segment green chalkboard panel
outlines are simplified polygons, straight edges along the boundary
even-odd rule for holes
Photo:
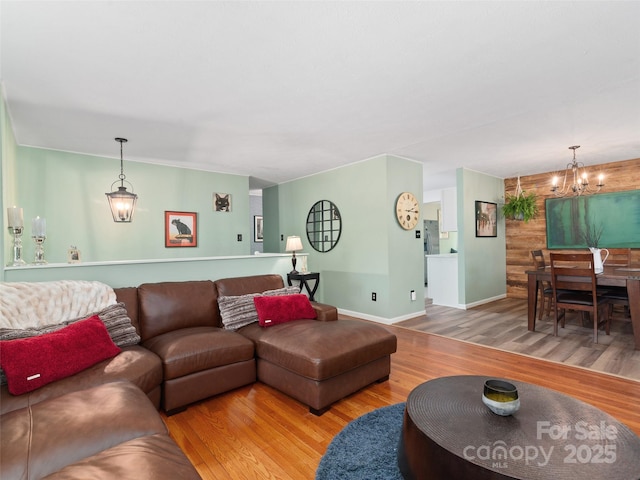
[[[602,231],[598,247],[603,248],[640,248],[640,190],[618,192],[566,198],[552,198],[546,199],[546,220],[547,248],[552,249],[586,248],[585,233],[593,230]]]

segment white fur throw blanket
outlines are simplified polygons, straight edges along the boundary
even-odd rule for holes
[[[117,302],[114,290],[109,286],[100,282],[90,281],[53,281],[51,282],[0,282],[0,328],[24,329],[45,326],[80,317],[99,311]]]

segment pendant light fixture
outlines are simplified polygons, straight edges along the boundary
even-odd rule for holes
[[[123,143],[126,143],[128,140],[124,138],[115,138],[116,141],[120,143],[120,157],[121,171],[118,180],[111,185],[112,191],[115,184],[119,181],[120,185],[117,190],[110,193],[106,193],[114,222],[119,223],[131,223],[137,199],[137,195],[133,193],[133,185],[127,181],[131,188],[132,192],[128,192],[124,184],[126,177],[123,172]]]
[[[551,190],[556,196],[561,197],[569,195],[577,196],[597,193],[604,185],[604,177],[601,173],[598,178],[598,182],[595,188],[589,183],[588,178],[584,164],[576,160],[576,149],[581,147],[578,145],[567,147],[573,151],[573,159],[571,163],[567,164],[564,175],[564,179],[560,187],[558,175],[553,177]]]

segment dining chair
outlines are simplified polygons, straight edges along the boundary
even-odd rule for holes
[[[561,320],[563,328],[565,324],[566,310],[576,310],[584,313],[590,313],[593,320],[593,342],[598,344],[598,328],[601,324],[605,324],[605,332],[609,336],[610,323],[608,315],[599,311],[608,306],[608,300],[602,296],[598,294],[595,270],[595,264],[592,253],[550,253],[552,291],[555,303],[554,336],[558,335],[558,324]]]
[[[625,316],[629,316],[629,299],[627,289],[626,287],[607,287],[607,292],[603,295],[609,301],[608,316],[608,321],[612,321],[614,308],[616,305],[620,305],[624,307]],[[621,268],[629,267],[631,260],[631,248],[610,248],[608,250],[609,254],[605,263],[607,266]]]
[[[538,280],[538,291],[540,291],[538,313],[538,320],[541,320],[544,311],[545,316],[549,316],[551,311],[551,306],[553,302],[553,292],[551,282],[544,280]],[[533,259],[534,265],[537,270],[545,270],[546,264],[542,250],[533,250],[531,253]]]

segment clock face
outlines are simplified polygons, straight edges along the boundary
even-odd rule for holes
[[[419,204],[416,198],[412,193],[404,192],[398,198],[396,204],[396,215],[400,226],[406,230],[412,229],[418,224],[420,213]]]

